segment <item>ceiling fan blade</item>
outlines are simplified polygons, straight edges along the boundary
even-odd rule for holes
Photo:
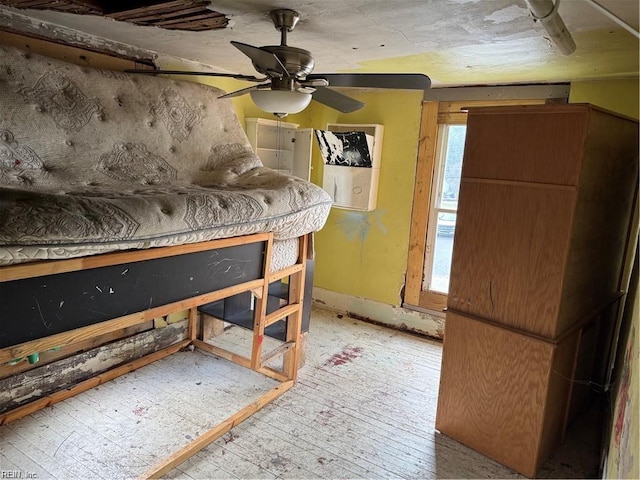
[[[430,88],[431,80],[427,75],[410,73],[339,73],[335,74],[315,74],[307,76],[307,80],[326,79],[332,87],[348,87],[379,88],[404,89],[425,90]]]
[[[300,85],[304,87],[324,87],[329,86],[329,82],[326,79],[322,78],[307,79],[309,78],[299,81]]]
[[[152,75],[166,74],[169,75],[186,75],[203,76],[224,77],[256,82],[262,82],[269,79],[267,77],[259,78],[255,76],[229,73],[206,72],[192,71],[170,70],[153,70],[131,69],[125,69],[125,73],[130,73]]]
[[[256,85],[252,86],[232,92],[223,95],[218,97],[219,99],[230,98],[240,96],[251,92],[260,89],[268,88],[272,85],[269,82],[264,84]]]
[[[290,77],[290,75],[286,68],[275,54],[254,46],[235,41],[231,41],[230,43],[251,59],[253,63],[261,67],[265,72],[269,72],[279,76]]]
[[[364,103],[345,95],[325,87],[317,87],[316,91],[312,93],[312,99],[330,107],[343,113],[351,113],[363,107]]]

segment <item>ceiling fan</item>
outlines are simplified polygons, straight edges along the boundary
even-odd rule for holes
[[[219,98],[231,98],[249,93],[258,107],[281,118],[291,113],[297,113],[305,109],[312,99],[344,113],[350,113],[363,107],[364,103],[329,88],[330,85],[336,87],[354,87],[408,89],[424,90],[429,88],[431,83],[429,77],[423,74],[363,73],[311,74],[314,67],[314,59],[309,51],[287,45],[287,34],[294,29],[299,19],[298,12],[288,9],[274,9],[269,14],[275,28],[281,32],[281,41],[279,45],[257,47],[236,41],[231,41],[232,45],[250,58],[254,67],[263,77],[229,73],[199,72],[168,70],[126,70],[131,73],[152,74],[195,75],[226,77],[257,83],[255,85],[223,95]]]

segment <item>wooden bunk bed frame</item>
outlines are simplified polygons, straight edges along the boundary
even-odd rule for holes
[[[80,382],[70,388],[63,389],[0,414],[0,426],[9,423],[191,346],[251,369],[280,382],[277,386],[200,436],[144,473],[141,478],[158,478],[189,458],[291,388],[295,384],[298,367],[309,234],[299,238],[298,260],[295,264],[276,272],[269,271],[274,236],[270,233],[257,234],[185,245],[114,253],[72,259],[13,265],[0,268],[0,303],[2,309],[25,309],[20,304],[21,299],[11,293],[33,287],[33,281],[62,279],[62,283],[69,284],[67,276],[76,273],[101,274],[115,268],[119,272],[142,271],[150,265],[154,268],[165,268],[165,260],[192,260],[192,265],[208,275],[212,289],[185,296],[176,300],[149,302],[149,308],[144,308],[106,320],[88,316],[88,324],[46,336],[41,336],[0,348],[0,367],[13,360],[63,346],[71,345],[142,323],[176,312],[188,310],[188,325],[185,339]],[[205,342],[202,325],[198,321],[198,307],[238,295],[250,291],[256,300],[253,316],[251,357],[245,357]],[[243,256],[238,265],[243,266],[241,270],[225,267],[224,274],[211,273],[211,263],[203,262],[201,255],[218,255],[219,251]],[[288,298],[285,305],[267,314],[268,285],[288,277]],[[266,327],[286,318],[286,336],[283,342],[272,351],[264,353],[262,347]],[[131,275],[136,284],[151,285],[159,283],[152,276],[143,277]],[[281,371],[265,364],[280,355],[284,357]],[[42,311],[38,311],[42,324],[48,325]],[[129,308],[125,305],[117,308]]]

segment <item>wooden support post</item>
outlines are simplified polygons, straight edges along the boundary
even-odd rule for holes
[[[191,307],[188,312],[188,338],[191,342],[197,338],[198,328],[198,312],[197,307]]]
[[[201,340],[205,341],[217,336],[221,335],[224,331],[224,321],[204,313],[200,313],[200,328],[201,332],[200,337]]]
[[[286,341],[295,343],[294,347],[285,352],[283,362],[283,370],[286,376],[294,381],[297,379],[298,365],[298,361],[300,346],[300,337],[303,311],[302,306],[304,299],[304,295],[306,264],[308,249],[309,234],[299,238],[299,254],[298,263],[302,265],[302,269],[289,277],[289,304],[298,304],[299,308],[289,316],[287,322]]]
[[[262,288],[262,292],[261,296],[256,298],[256,304],[254,312],[253,337],[251,359],[251,368],[255,370],[259,369],[261,365],[262,346],[264,335],[266,312],[268,299],[269,281],[271,257],[272,253],[273,238],[271,235],[266,243],[266,249],[264,259],[264,276],[265,280]]]

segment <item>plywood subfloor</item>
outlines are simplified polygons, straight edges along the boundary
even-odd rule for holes
[[[297,386],[170,473],[167,478],[301,478],[522,478],[518,474],[434,431],[442,344],[372,325],[314,308],[306,359]],[[197,353],[183,352],[0,429],[0,469],[36,472],[39,478],[122,478],[135,476],[215,423],[268,390],[275,382],[223,360]],[[583,455],[559,452],[539,473],[554,478],[586,478],[590,468]],[[224,342],[240,344],[243,332],[236,327],[226,332]]]

